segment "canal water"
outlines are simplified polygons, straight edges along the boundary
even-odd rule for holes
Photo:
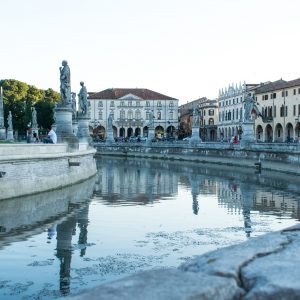
[[[257,173],[253,170],[240,170],[224,167],[160,160],[115,158],[106,157],[97,160],[98,173],[96,177],[78,185],[51,192],[0,202],[0,299],[55,299],[113,280],[144,270],[177,266],[196,255],[241,242],[259,235],[291,226],[299,222],[299,185],[293,183],[285,176],[273,174]]]

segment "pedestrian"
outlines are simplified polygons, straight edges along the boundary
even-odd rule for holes
[[[47,136],[48,137],[44,139],[43,142],[46,143],[56,144],[57,142],[57,136],[55,132],[52,128],[51,126],[49,129],[48,127],[49,131]]]

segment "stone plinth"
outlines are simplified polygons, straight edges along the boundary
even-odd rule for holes
[[[77,120],[73,120],[72,123],[72,127],[74,135],[77,136],[78,130],[78,124]]]
[[[113,130],[112,129],[108,129],[106,136],[106,143],[111,143],[115,142],[113,134]]]
[[[148,131],[147,143],[151,143],[151,142],[155,137],[155,133],[154,128],[149,128]]]
[[[81,115],[83,116],[78,116],[77,121],[78,121],[77,130],[77,136],[81,142],[90,142],[91,140],[91,138],[89,132],[89,124],[90,118],[85,115]]]
[[[195,146],[203,141],[201,139],[199,136],[199,127],[192,127],[192,135],[189,141],[189,143],[191,146]]]
[[[1,127],[3,128],[0,128],[0,140],[5,140],[6,138],[6,131],[5,127]]]
[[[68,107],[58,107],[55,109],[56,115],[56,131],[58,142],[59,143],[68,143],[71,148],[79,149],[78,148],[78,138],[74,135],[72,125],[72,109]]]
[[[9,141],[13,141],[14,139],[13,134],[13,130],[9,129],[7,131],[7,138],[5,138]]]
[[[255,142],[254,127],[254,122],[250,122],[252,121],[248,122],[244,122],[242,126],[243,134],[242,133],[241,145],[245,146],[250,144],[254,142]]]

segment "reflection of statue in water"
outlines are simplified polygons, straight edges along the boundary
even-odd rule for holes
[[[72,92],[72,113],[73,119],[76,118],[76,107],[77,109],[76,104],[76,93]]]
[[[56,255],[60,261],[60,290],[63,295],[69,294],[70,290],[70,272],[71,268],[72,248],[72,237],[75,233],[76,227],[76,216],[72,216],[63,222],[57,225],[57,251]]]
[[[37,113],[34,107],[33,106],[32,115],[32,128],[37,128],[38,124],[37,123]]]
[[[8,130],[13,130],[12,121],[12,114],[10,110],[7,118],[8,126]]]
[[[244,122],[247,121],[251,121],[251,114],[254,104],[254,100],[251,95],[252,94],[248,94],[245,98],[244,103]]]
[[[79,104],[80,110],[82,115],[85,115],[87,112],[87,104],[88,106],[87,97],[87,90],[85,86],[84,87],[84,82],[80,82],[81,87],[80,91],[78,95],[79,100]]]
[[[60,84],[61,102],[64,107],[65,105],[70,103],[71,101],[70,96],[71,98],[71,94],[70,75],[70,69],[66,60],[63,60],[62,62],[62,66],[64,67],[60,67]]]
[[[243,202],[242,204],[243,208],[244,224],[244,229],[247,237],[250,237],[251,231],[252,233],[251,220],[251,211],[254,194],[254,193],[251,189],[251,187],[245,184],[241,184],[240,187],[240,188],[242,195]]]
[[[199,127],[199,114],[198,109],[194,108],[193,111],[193,127]]]

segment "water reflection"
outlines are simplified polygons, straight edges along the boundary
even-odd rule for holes
[[[142,269],[171,266],[176,266],[185,259],[194,255],[245,240],[255,235],[277,229],[278,219],[285,228],[292,218],[299,220],[299,184],[286,177],[286,181],[266,173],[256,174],[250,170],[238,170],[227,167],[209,166],[186,162],[182,163],[170,161],[117,158],[105,158],[97,160],[98,171],[96,177],[82,184],[43,194],[0,202],[0,238],[1,262],[0,277],[5,278],[5,282],[0,280],[0,298],[20,299],[19,285],[21,280],[17,275],[29,271],[36,284],[30,286],[23,280],[22,296],[32,299],[54,298],[76,292],[83,287],[90,287],[99,283],[99,280],[111,280]],[[19,260],[22,264],[15,264],[10,254],[20,251]],[[46,279],[40,279],[41,268]],[[7,278],[6,269],[12,270]]]

